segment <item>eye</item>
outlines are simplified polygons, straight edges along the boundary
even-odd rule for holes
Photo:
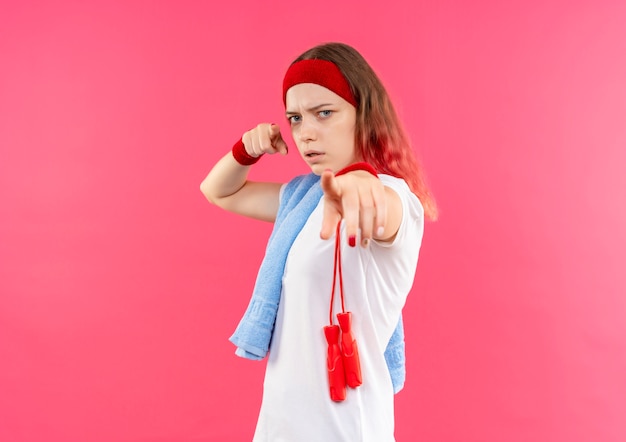
[[[334,112],[330,110],[323,110],[318,113],[318,115],[322,118],[328,118]]]
[[[301,121],[301,116],[297,115],[291,115],[287,117],[287,119],[291,125],[296,124]]]

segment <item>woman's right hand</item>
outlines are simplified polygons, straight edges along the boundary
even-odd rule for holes
[[[276,153],[287,154],[287,146],[281,136],[279,126],[275,124],[263,123],[243,134],[241,141],[215,164],[200,186],[202,192],[210,202],[226,210],[256,219],[274,222],[278,211],[281,183],[269,182],[256,182],[247,180],[250,167],[243,167],[234,155],[234,148],[241,149],[241,143],[248,155],[255,158],[267,153],[272,154]]]
[[[259,157],[265,153],[272,154],[279,153],[285,156],[288,152],[288,148],[280,133],[280,128],[278,125],[269,123],[261,123],[254,128],[244,133],[242,137],[242,141],[247,153],[253,157]]]

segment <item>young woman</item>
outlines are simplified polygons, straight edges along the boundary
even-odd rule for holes
[[[295,178],[287,184],[248,181],[249,168],[265,154],[287,154],[288,148],[276,124],[263,123],[244,133],[241,140],[214,166],[200,187],[209,201],[231,212],[275,223],[247,311],[231,339],[239,356],[261,360],[269,352],[262,404],[253,441],[351,441],[394,441],[393,396],[404,384],[404,346],[401,312],[414,279],[425,219],[436,219],[437,208],[382,83],[358,51],[342,43],[329,43],[307,50],[291,64],[283,81],[283,95],[288,123],[299,153],[312,170],[310,174]]]

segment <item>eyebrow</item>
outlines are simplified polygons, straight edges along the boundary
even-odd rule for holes
[[[324,107],[331,106],[333,105],[330,103],[323,103],[325,104],[320,104],[307,109],[306,108],[307,112],[314,112],[319,109]],[[286,115],[291,115],[298,114],[298,112],[286,110]]]

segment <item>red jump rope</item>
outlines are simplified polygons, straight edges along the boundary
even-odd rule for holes
[[[340,221],[337,226],[335,241],[334,264],[329,316],[330,320],[330,325],[324,327],[324,333],[328,344],[327,365],[330,395],[332,400],[338,402],[345,400],[348,386],[354,389],[362,384],[362,377],[357,343],[352,331],[352,313],[345,311],[341,258]],[[333,324],[333,308],[337,274],[339,278],[339,282],[342,312],[336,314],[339,325]]]

